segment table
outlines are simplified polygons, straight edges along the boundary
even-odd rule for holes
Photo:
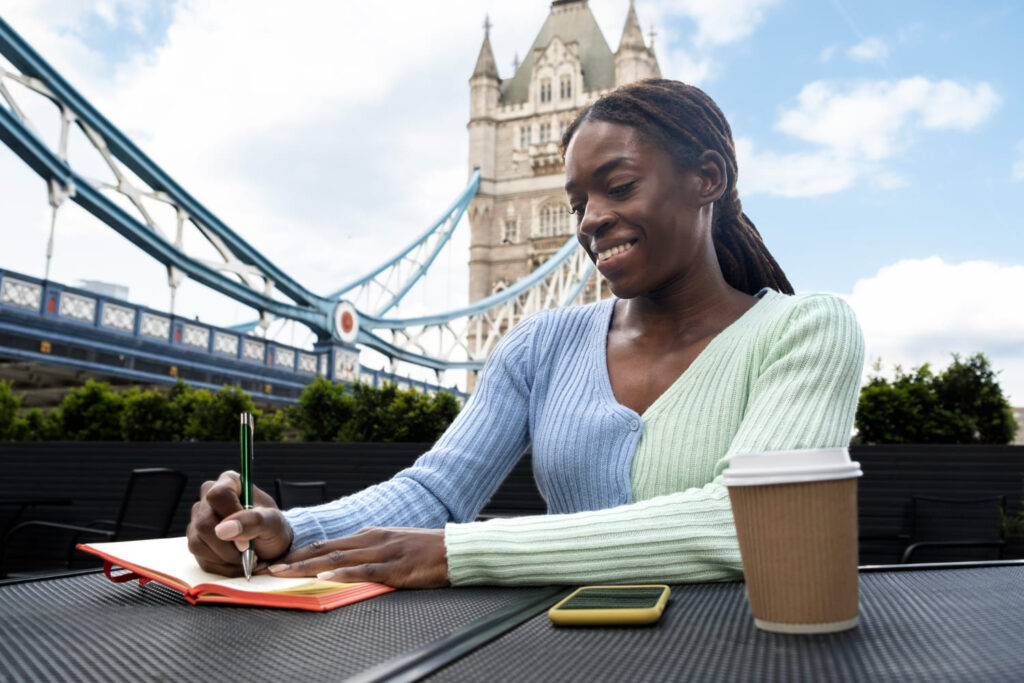
[[[423,676],[432,681],[918,681],[1021,680],[1024,669],[1024,560],[936,569],[891,567],[861,573],[861,626],[849,632],[815,636],[790,636],[757,631],[749,615],[742,583],[677,585],[663,619],[652,627],[563,629],[552,627],[543,610],[567,591],[563,588],[465,588],[428,591],[397,591],[323,614],[238,606],[188,605],[179,594],[156,583],[115,585],[99,574],[0,585],[0,677],[1,681],[98,680],[162,680],[331,681],[412,680]]]

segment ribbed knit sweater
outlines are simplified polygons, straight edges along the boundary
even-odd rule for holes
[[[615,401],[607,370],[606,343],[615,299],[583,307],[549,310],[529,317],[509,332],[491,355],[474,395],[432,449],[390,480],[334,502],[286,512],[295,534],[293,547],[353,533],[365,526],[444,527],[451,584],[533,584],[656,581],[669,582],[716,580],[739,576],[741,567],[729,498],[720,476],[735,453],[847,445],[850,436],[863,358],[863,339],[852,310],[840,299],[823,294],[787,296],[768,289],[755,305],[713,339],[679,378],[641,415]],[[532,448],[535,479],[550,514],[471,522],[527,448]]]

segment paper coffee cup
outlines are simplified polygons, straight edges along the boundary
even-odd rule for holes
[[[856,627],[858,619],[857,522],[856,480],[861,474],[859,463],[851,462],[846,448],[829,448],[734,455],[722,477],[730,495],[742,559],[748,597],[756,625],[763,630],[785,633],[828,633]]]

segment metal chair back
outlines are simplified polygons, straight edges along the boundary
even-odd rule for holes
[[[281,509],[288,509],[296,507],[306,507],[328,502],[327,485],[325,481],[289,481],[278,478],[275,480],[276,496],[277,502]]]
[[[912,496],[910,510],[910,543],[903,555],[902,562],[942,562],[1001,559],[1005,542],[1002,537],[1002,520],[1006,497],[998,496],[979,498],[943,498],[924,496]]]
[[[123,541],[150,538],[165,537],[168,533],[188,478],[184,473],[166,468],[140,468],[132,471],[114,528],[113,540]]]

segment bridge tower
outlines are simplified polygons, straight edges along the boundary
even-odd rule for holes
[[[613,54],[585,0],[554,0],[548,16],[521,63],[515,64],[513,77],[501,80],[489,40],[490,22],[486,20],[484,40],[470,81],[469,168],[481,170],[480,188],[468,211],[471,227],[470,264],[470,301],[477,301],[512,284],[534,270],[561,247],[574,229],[565,198],[563,167],[558,147],[563,131],[581,109],[615,87],[644,78],[661,76],[653,46],[646,43],[631,0],[618,50]],[[596,274],[587,301],[608,295]]]

